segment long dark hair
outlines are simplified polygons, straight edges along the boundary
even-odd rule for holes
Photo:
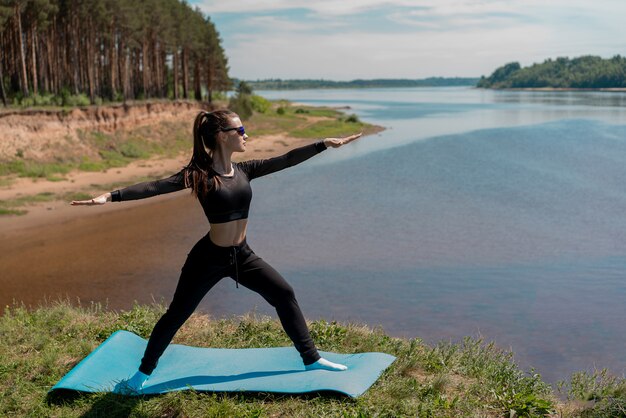
[[[184,169],[184,173],[185,185],[192,188],[192,193],[199,197],[205,196],[212,188],[219,188],[220,181],[212,167],[213,159],[213,154],[217,145],[217,135],[221,130],[229,127],[229,119],[238,115],[228,109],[222,109],[211,112],[201,111],[195,119],[193,129],[193,135],[194,143],[192,156],[189,162]]]

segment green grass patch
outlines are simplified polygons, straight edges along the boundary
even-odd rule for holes
[[[377,128],[373,125],[361,122],[356,115],[347,115],[336,109],[325,107],[299,106],[286,101],[282,100],[273,102],[272,109],[264,113],[255,113],[246,123],[247,130],[251,133],[253,141],[255,135],[282,134],[300,138],[318,138],[343,136],[364,131],[370,132]]]
[[[86,200],[90,199],[95,196],[91,193],[87,193],[83,191],[78,191],[76,192],[68,192],[61,195],[60,196],[60,200],[62,200],[66,202],[70,202],[73,200]]]
[[[324,107],[299,106],[292,106],[291,109],[295,114],[305,114],[309,116],[318,117],[322,117],[335,118],[340,117],[344,114],[338,110],[330,108]]]
[[[105,171],[107,167],[106,163],[102,161],[94,161],[90,159],[84,159],[83,161],[78,164],[78,169],[82,171],[95,172],[101,171]]]
[[[21,196],[14,199],[4,200],[0,200],[0,216],[23,215],[29,212],[23,208],[27,206],[38,203],[58,200],[59,196],[53,193],[47,192],[43,192],[35,195],[31,195]]]
[[[443,343],[433,347],[425,344],[419,339],[411,340],[392,338],[379,329],[373,330],[359,324],[341,324],[322,320],[309,323],[312,336],[321,350],[349,353],[376,351],[394,354],[397,360],[364,395],[356,400],[338,396],[221,393],[217,394],[185,391],[150,397],[129,398],[111,394],[90,394],[58,400],[46,398],[47,391],[66,373],[116,330],[125,329],[147,338],[165,308],[161,306],[136,306],[129,311],[113,312],[94,304],[87,307],[72,307],[66,302],[58,302],[30,311],[18,305],[6,309],[0,320],[0,416],[180,416],[197,417],[216,416],[269,417],[273,416],[306,417],[421,417],[510,416],[523,417],[556,416],[561,409],[550,387],[535,373],[521,371],[512,360],[512,354],[470,337],[457,344]],[[174,342],[187,345],[235,348],[290,346],[290,342],[278,321],[252,314],[224,319],[214,319],[195,313],[176,335]],[[594,412],[618,411],[626,398],[623,380],[577,377],[573,382],[572,397],[588,397],[592,391],[596,403],[570,416],[594,416]]]
[[[10,175],[15,174],[20,177],[43,178],[53,178],[59,174],[67,174],[73,168],[73,164],[67,164],[56,162],[39,162],[19,159],[19,160],[4,161],[0,163],[0,175]]]
[[[44,192],[34,195],[27,195],[7,200],[0,200],[0,216],[4,215],[8,216],[13,215],[22,215],[28,212],[24,208],[34,204],[53,201],[70,202],[73,200],[87,200],[97,195],[101,194],[103,190],[113,190],[118,189],[141,182],[163,178],[170,173],[160,173],[152,175],[136,177],[127,181],[104,184],[92,184],[80,190],[61,193]]]
[[[12,185],[15,181],[15,179],[10,177],[0,177],[0,187],[8,187]]]
[[[0,212],[0,216],[17,216],[24,215],[29,212],[27,210],[19,209],[3,208],[5,207],[0,206]],[[0,201],[0,205],[2,204],[2,201]]]
[[[146,159],[157,156],[174,157],[182,151],[190,150],[192,146],[191,131],[191,122],[163,122],[155,125],[141,127],[131,130],[118,131],[112,134],[96,131],[77,130],[77,135],[80,141],[89,144],[97,155],[90,157],[56,157],[60,161],[44,162],[26,160],[21,157],[11,160],[0,162],[0,176],[16,175],[20,177],[43,178],[53,181],[59,181],[64,180],[64,175],[73,170],[90,171],[95,172],[117,167],[123,167],[134,161]]]
[[[335,119],[333,120],[323,120],[302,128],[291,131],[290,134],[296,137],[307,138],[315,138],[336,137],[345,136],[364,131],[370,125],[360,122],[348,122],[344,119]]]
[[[280,134],[285,132],[289,132],[305,124],[306,120],[304,117],[293,114],[287,114],[281,115],[269,112],[265,114],[255,113],[246,123],[246,129],[253,137],[256,136],[276,134]]]
[[[191,121],[183,121],[173,122],[169,121],[148,126],[144,126],[129,130],[122,130],[111,133],[77,130],[78,139],[93,148],[92,157],[58,156],[56,161],[39,161],[25,160],[22,154],[14,159],[0,162],[0,175],[5,177],[13,175],[20,177],[40,178],[52,181],[62,181],[70,171],[75,170],[98,172],[113,168],[126,166],[131,162],[150,158],[156,156],[174,157],[184,151],[190,152],[192,146]],[[295,106],[286,101],[272,102],[270,108],[263,113],[255,113],[245,125],[252,135],[282,134],[304,138],[315,138],[347,135],[374,127],[354,119],[350,123],[350,117],[335,109],[323,107]]]

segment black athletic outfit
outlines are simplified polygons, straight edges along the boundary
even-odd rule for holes
[[[236,246],[224,247],[213,244],[208,233],[193,247],[186,260],[172,301],[167,310],[154,327],[139,369],[143,373],[150,375],[157,364],[158,360],[177,331],[189,317],[209,290],[224,277],[229,276],[246,287],[258,293],[275,308],[283,327],[306,365],[316,362],[320,357],[310,335],[292,288],[281,275],[252,251],[245,241]],[[208,194],[199,200],[210,223],[223,223],[239,219],[247,219],[252,193],[249,182],[254,179],[300,163],[326,149],[325,144],[321,141],[291,151],[281,156],[269,159],[247,161],[233,164],[233,176],[220,176],[220,187],[209,190]],[[186,188],[182,170],[169,178],[137,184],[111,193],[113,201],[134,200],[177,191]]]

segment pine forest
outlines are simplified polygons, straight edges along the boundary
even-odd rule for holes
[[[62,98],[74,95],[85,95],[92,104],[104,101],[120,101],[157,98],[211,100],[215,92],[229,90],[231,83],[228,74],[228,65],[218,32],[208,16],[184,2],[172,0],[0,0],[0,92],[4,104],[18,102],[26,98],[46,95]]]

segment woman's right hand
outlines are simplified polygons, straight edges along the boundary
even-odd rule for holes
[[[75,200],[71,202],[71,205],[75,206],[80,205],[85,205],[89,206],[96,205],[102,205],[109,201],[111,201],[111,193],[109,192],[88,200]]]

